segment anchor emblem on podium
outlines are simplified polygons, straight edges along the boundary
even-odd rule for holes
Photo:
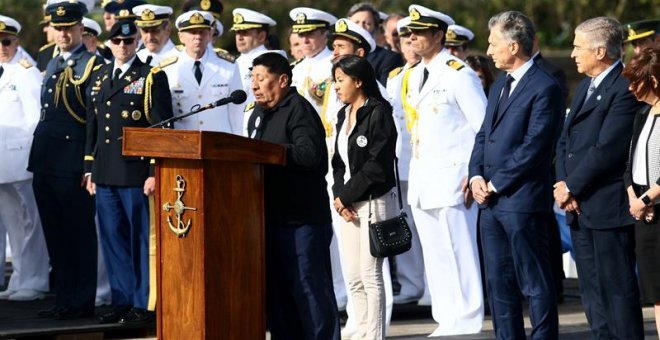
[[[182,216],[185,211],[188,210],[196,211],[196,208],[186,207],[182,199],[186,189],[186,183],[182,175],[177,175],[176,180],[176,186],[173,190],[177,193],[177,199],[172,206],[168,201],[163,205],[163,209],[166,213],[173,209],[178,223],[175,226],[172,222],[171,216],[167,216],[167,221],[171,231],[180,238],[185,237],[189,231],[191,224],[191,218],[188,218],[188,222],[184,223]]]

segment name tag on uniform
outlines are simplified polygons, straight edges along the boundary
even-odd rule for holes
[[[229,85],[225,83],[220,83],[222,84],[212,84],[211,86],[215,88],[218,87],[218,88],[221,87],[226,87]]]
[[[125,94],[135,94],[139,95],[143,94],[145,78],[143,77],[142,77],[130,83],[129,85],[125,86],[124,91]]]

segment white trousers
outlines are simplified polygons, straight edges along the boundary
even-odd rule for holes
[[[432,301],[432,314],[434,319],[439,325],[433,336],[454,335],[479,333],[482,327],[484,315],[483,298],[476,234],[477,207],[475,203],[468,210],[462,204],[457,206],[426,210],[413,207],[413,213],[422,247],[426,274]]]
[[[405,297],[412,297],[418,299],[422,297],[425,291],[424,264],[421,244],[410,205],[408,204],[407,199],[408,181],[400,181],[404,210],[408,216],[408,221],[412,234],[412,245],[410,250],[402,254],[396,256],[397,267],[396,268],[399,281],[401,288],[399,295]],[[396,208],[398,210],[398,202]]]
[[[49,288],[49,259],[42,227],[37,208],[32,187],[32,179],[11,183],[0,184],[0,223],[6,231],[11,249],[13,270],[7,288],[8,290],[17,291],[26,289],[47,292]],[[4,232],[1,237],[4,238]]]
[[[384,339],[386,334],[386,297],[383,270],[384,259],[371,256],[369,242],[369,215],[371,210],[373,222],[383,220],[396,215],[395,200],[395,195],[389,193],[373,200],[370,207],[368,201],[354,204],[354,208],[358,215],[358,220],[353,222],[343,222],[340,239],[345,257],[344,275],[347,282],[355,316],[355,320],[360,339],[377,340]]]
[[[357,326],[353,304],[349,293],[347,295],[348,287],[348,283],[345,279],[343,272],[346,265],[345,255],[342,249],[341,237],[343,220],[334,209],[334,196],[332,192],[332,176],[325,176],[328,183],[328,191],[330,199],[331,211],[333,230],[333,236],[330,248],[331,262],[334,290],[338,306],[345,306],[347,318],[343,333],[351,334],[357,332]],[[385,298],[386,314],[385,318],[386,324],[386,333],[389,328],[392,313],[393,303],[393,291],[389,263],[388,259],[384,259],[382,268],[385,290]]]

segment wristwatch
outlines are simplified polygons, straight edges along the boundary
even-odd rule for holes
[[[648,206],[652,205],[652,201],[650,197],[645,193],[643,195],[639,197],[642,202],[647,206]]]

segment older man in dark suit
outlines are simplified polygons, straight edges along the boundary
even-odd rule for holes
[[[553,339],[557,337],[558,323],[555,295],[549,264],[546,218],[551,201],[551,175],[549,171],[554,138],[561,115],[561,91],[555,80],[537,66],[531,58],[533,48],[534,30],[531,20],[519,12],[503,12],[490,19],[489,26],[490,30],[488,54],[492,57],[497,68],[506,72],[493,84],[490,93],[484,122],[476,138],[469,165],[470,187],[481,209],[481,232],[490,305],[497,339],[526,339],[520,297],[521,293],[528,298],[533,339]]]
[[[633,220],[628,212],[628,202],[622,176],[625,170],[634,116],[640,105],[628,89],[629,83],[621,74],[623,67],[621,60],[622,27],[615,19],[599,17],[582,22],[575,30],[574,48],[571,57],[575,59],[578,71],[588,76],[578,86],[557,147],[555,200],[566,212],[567,223],[570,225],[583,304],[594,339],[640,339],[644,337],[641,311],[635,269]]]

